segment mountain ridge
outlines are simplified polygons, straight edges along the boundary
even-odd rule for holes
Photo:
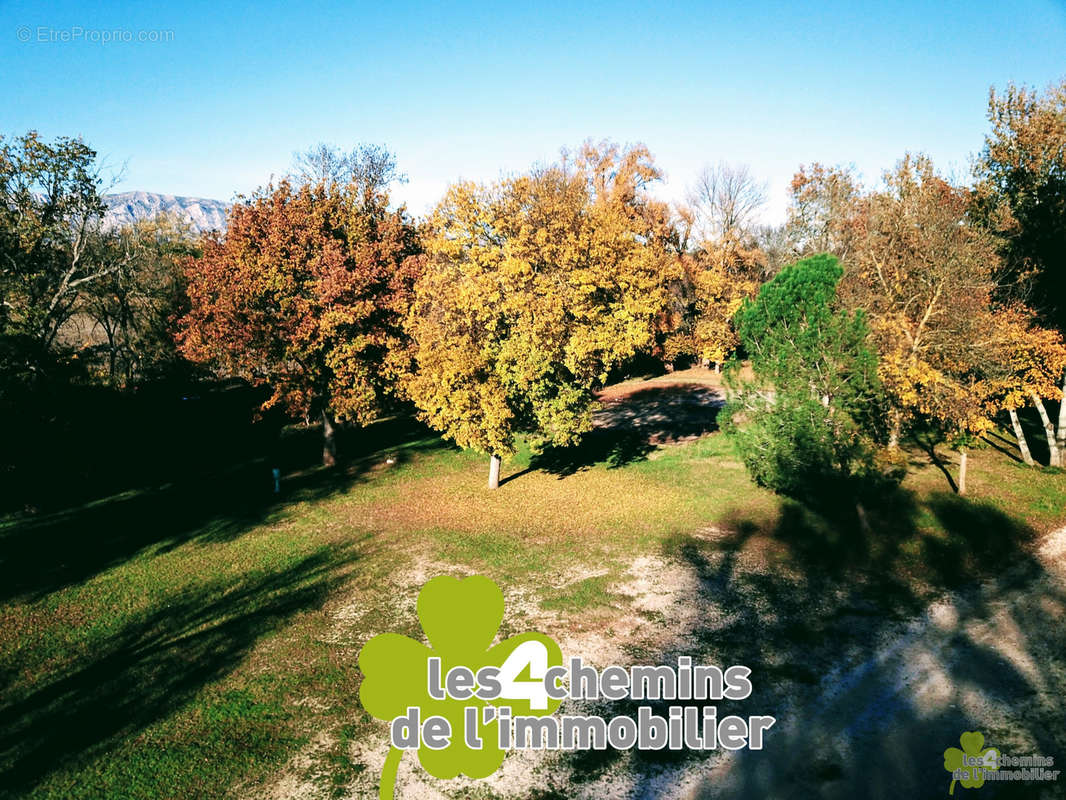
[[[136,190],[104,195],[103,199],[107,208],[103,222],[105,228],[121,227],[141,220],[153,218],[161,214],[175,215],[188,224],[194,233],[201,234],[212,230],[225,231],[227,216],[231,203],[206,198],[183,196]]]

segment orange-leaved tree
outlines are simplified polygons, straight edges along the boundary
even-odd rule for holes
[[[418,268],[416,231],[402,209],[390,209],[385,186],[367,194],[365,186],[326,181],[296,186],[285,180],[267,187],[232,207],[225,236],[206,239],[202,258],[189,263],[187,271],[190,310],[180,323],[180,345],[188,359],[209,364],[220,374],[238,376],[273,390],[263,407],[282,406],[290,413],[322,419],[324,437],[323,462],[331,466],[336,460],[334,421],[370,422],[378,415],[395,386],[403,340],[401,321],[407,312],[413,281]]]
[[[790,202],[787,215],[786,230],[791,247],[797,255],[806,256],[822,253],[831,253],[843,261],[849,257],[854,243],[854,231],[852,226],[862,194],[862,187],[853,168],[849,166],[827,166],[817,162],[809,165],[802,165],[790,183]]]
[[[900,427],[908,418],[922,418],[939,423],[959,447],[961,492],[965,487],[966,441],[995,427],[995,415],[1006,409],[1024,461],[1032,462],[1016,410],[1030,399],[1040,411],[1048,437],[1052,465],[1060,462],[1054,432],[1042,402],[1062,395],[1056,384],[1066,362],[1059,333],[1037,324],[1035,313],[1019,301],[1005,303],[998,284],[1002,269],[996,234],[978,220],[980,194],[942,178],[927,158],[907,156],[885,176],[884,189],[864,194],[851,204],[850,216],[836,226],[849,232],[849,256],[841,293],[849,305],[866,310],[880,355],[880,375],[893,403],[893,444],[897,441]]]
[[[644,186],[659,175],[646,148],[586,144],[574,158],[487,186],[464,183],[453,185],[432,216],[426,241],[427,261],[408,323],[414,368],[405,385],[422,418],[458,444],[490,455],[490,488],[498,486],[501,456],[513,454],[518,435],[528,435],[531,447],[572,445],[590,427],[595,390],[615,364],[652,345],[655,321],[663,311],[665,276],[677,263],[668,243],[673,235],[666,206],[649,198]]]
[[[885,189],[869,193],[853,204],[851,216],[841,227],[849,231],[849,252],[841,292],[846,304],[866,311],[880,356],[880,376],[893,405],[892,444],[896,443],[902,423],[911,416],[938,421],[960,447],[960,489],[964,490],[965,441],[993,427],[996,386],[991,370],[995,334],[993,297],[997,256],[994,238],[985,230],[970,223],[971,195],[967,188],[956,186],[939,176],[928,158],[907,156],[885,176]]]

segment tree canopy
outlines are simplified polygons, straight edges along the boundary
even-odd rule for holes
[[[676,261],[667,246],[670,232],[666,207],[647,196],[646,185],[660,176],[645,148],[585,145],[574,157],[486,187],[465,182],[453,185],[431,218],[426,241],[427,261],[408,321],[414,367],[406,387],[422,418],[460,445],[498,456],[514,453],[518,433],[528,434],[534,446],[571,444],[590,427],[593,389],[604,381],[611,367],[652,343],[653,322],[664,306],[664,278]]]
[[[977,193],[984,221],[1002,236],[1003,254],[1001,281],[1012,293],[1034,307],[1043,316],[1044,322],[1066,333],[1066,84],[1065,80],[1042,93],[1011,84],[1001,93],[991,90],[988,107],[991,128],[976,166],[978,180]]]
[[[95,151],[78,139],[62,137],[49,144],[33,130],[10,141],[0,137],[0,324],[10,368],[36,371],[47,361],[56,344],[59,331],[75,311],[89,285],[116,270],[118,266],[92,259],[89,252],[104,209]]]
[[[389,210],[387,193],[377,192],[367,204],[362,185],[325,182],[295,186],[284,180],[277,187],[269,186],[233,207],[225,236],[207,238],[202,259],[189,263],[187,274],[190,310],[181,323],[181,349],[191,360],[207,363],[223,374],[238,376],[273,389],[263,408],[280,405],[293,414],[322,416],[328,436],[333,418],[366,423],[377,417],[392,392],[396,377],[395,363],[403,344],[401,324],[417,268],[415,231],[402,210]],[[332,444],[328,440],[324,460],[332,461]]]
[[[873,474],[876,445],[883,429],[880,424],[882,408],[876,353],[868,342],[869,332],[863,312],[842,310],[837,301],[837,287],[844,270],[834,256],[822,254],[794,263],[761,287],[755,299],[746,301],[736,316],[737,333],[751,360],[752,378],[743,378],[736,362],[730,369],[731,400],[722,417],[753,477],[762,484],[787,493],[808,496],[815,492],[835,491],[841,483]]]

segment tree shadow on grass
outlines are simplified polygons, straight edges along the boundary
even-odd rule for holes
[[[226,676],[240,664],[261,637],[283,626],[295,613],[319,607],[341,579],[343,570],[359,557],[352,548],[324,548],[283,569],[205,582],[140,614],[112,635],[92,644],[91,649],[72,665],[5,698],[0,717],[0,797],[19,797],[53,772],[99,754],[187,705],[203,687]]]
[[[152,547],[164,552],[190,541],[225,541],[268,519],[283,515],[292,500],[314,501],[344,491],[367,479],[378,470],[400,466],[414,454],[447,447],[435,434],[407,417],[397,417],[357,430],[342,430],[339,438],[340,464],[331,470],[320,467],[321,433],[317,428],[291,429],[258,457],[217,471],[206,470],[165,485],[133,492],[67,510],[26,518],[0,527],[0,603],[15,599],[30,601],[69,585],[77,584]],[[272,468],[282,469],[282,492],[274,494]]]
[[[1065,688],[1066,639],[1038,608],[1064,609],[1062,586],[1033,555],[1034,531],[998,509],[943,492],[921,501],[901,489],[872,511],[869,530],[829,523],[842,534],[834,540],[825,536],[825,518],[799,505],[786,506],[769,537],[793,569],[784,575],[747,573],[733,556],[714,556],[690,542],[686,556],[722,607],[741,610],[737,622],[696,635],[728,662],[752,666],[757,691],[736,713],[763,713],[758,707],[775,707],[778,729],[763,752],[742,751],[724,761],[704,780],[697,798],[825,797],[944,797],[952,777],[943,767],[943,753],[964,731],[979,730],[1003,752],[1060,756],[1066,720],[1057,698]],[[988,784],[983,791],[991,797],[1039,797],[1047,785]]]
[[[604,464],[610,469],[620,468],[632,463],[646,459],[658,446],[648,441],[647,437],[638,431],[607,429],[594,429],[584,435],[577,445],[564,448],[551,447],[531,458],[529,471],[540,470],[553,474],[561,478],[569,476],[598,464]]]
[[[964,731],[981,730],[988,745],[1010,754],[1063,757],[1066,717],[1060,699],[1066,688],[1066,599],[1059,576],[1050,576],[1034,553],[1035,532],[998,508],[944,493],[922,498],[899,488],[868,504],[864,520],[844,501],[836,514],[784,499],[775,519],[736,517],[722,533],[678,536],[666,542],[665,553],[695,575],[699,590],[685,601],[700,607],[695,623],[673,633],[667,646],[635,644],[628,663],[673,664],[685,654],[698,663],[750,666],[754,691],[746,701],[717,703],[719,721],[727,714],[776,716],[763,751],[692,753],[634,752],[624,759],[614,750],[562,757],[566,771],[579,782],[613,769],[630,776],[633,797],[659,797],[686,768],[690,778],[701,773],[692,798],[878,798],[946,796],[951,777],[943,767],[943,753]],[[1039,797],[1060,790],[1055,784],[987,784],[981,793],[990,797]],[[637,702],[601,709],[605,715],[635,714]],[[545,790],[564,792],[566,778]]]
[[[1018,416],[1031,456],[1036,464],[1047,467],[1050,461],[1050,453],[1044,428],[1035,408],[1028,406],[1018,409]],[[911,432],[908,437],[924,454],[928,460],[914,461],[916,465],[931,464],[941,471],[952,490],[957,491],[956,482],[944,461],[936,452],[937,446],[943,444],[944,436],[932,429],[919,429]],[[1001,412],[997,420],[1001,427],[987,432],[981,437],[984,443],[1001,453],[1016,463],[1024,463],[1007,412]],[[1047,407],[1052,420],[1057,419],[1057,404],[1048,400]]]
[[[984,433],[982,438],[992,448],[1005,455],[1013,461],[1017,463],[1024,463],[1018,451],[1017,443],[1005,437],[995,430]]]
[[[605,399],[594,417],[594,428],[582,437],[577,445],[564,448],[549,448],[530,459],[530,470],[543,470],[563,478],[597,464],[603,464],[612,470],[645,459],[662,445],[694,439],[718,429],[717,415],[723,403],[721,395],[712,388],[696,384],[673,384],[641,388],[617,398]]]
[[[930,430],[912,432],[910,439],[928,459],[925,463],[936,467],[942,474],[952,492],[958,492],[958,486],[947,465],[937,453],[936,448],[940,441],[938,435]],[[924,463],[920,461],[911,462],[919,466]]]
[[[1037,463],[1047,467],[1050,460],[1050,452],[1044,427],[1037,411],[1034,407],[1028,405],[1018,410],[1019,421],[1022,427],[1032,456]],[[1058,420],[1058,403],[1049,400],[1045,402],[1046,409],[1052,421]],[[1001,423],[1006,431],[1010,429],[1008,418],[1004,414]],[[1011,441],[1012,451],[1017,451],[1017,441]]]

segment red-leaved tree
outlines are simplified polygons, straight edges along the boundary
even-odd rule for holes
[[[323,464],[336,463],[335,420],[366,424],[378,415],[393,389],[403,343],[400,322],[407,310],[411,288],[418,266],[416,233],[403,209],[390,210],[383,186],[371,190],[355,181],[345,185],[329,181],[296,186],[284,179],[279,185],[266,187],[231,209],[226,235],[207,239],[202,257],[187,264],[190,310],[180,323],[179,342],[184,355],[194,361],[209,364],[221,375],[237,376],[273,390],[263,409],[281,405],[290,413],[322,419],[324,437]]]

